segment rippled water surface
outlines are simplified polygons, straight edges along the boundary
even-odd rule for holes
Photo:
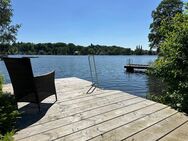
[[[124,67],[124,65],[128,63],[128,60],[131,60],[131,62],[141,64],[147,64],[152,62],[158,57],[156,56],[95,56],[97,72],[98,73],[99,83],[100,87],[107,89],[112,89],[121,90],[138,96],[142,96],[144,97],[148,92],[148,77],[143,73],[126,73]],[[38,58],[33,58],[31,59],[34,75],[38,75],[44,73],[54,70],[56,71],[56,78],[72,77],[76,77],[91,81],[91,79],[88,60],[88,56],[38,56]],[[5,82],[7,83],[11,82],[4,64],[1,60],[0,62],[0,72],[5,78]]]

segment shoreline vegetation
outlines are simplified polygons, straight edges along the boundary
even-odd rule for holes
[[[0,50],[1,54],[12,55],[18,55],[16,54],[23,55],[87,55],[91,54],[96,55],[156,55],[157,53],[156,51],[148,50],[144,50],[141,45],[136,46],[136,48],[137,49],[133,50],[130,48],[126,48],[117,46],[95,45],[92,44],[86,47],[78,45],[72,44],[74,43],[69,43],[67,44],[62,42],[54,43],[37,43],[39,44],[32,43],[16,42],[18,43],[14,43],[11,45],[8,44],[0,45]]]
[[[150,94],[150,99],[154,101],[162,103],[171,107],[179,111],[184,112],[188,115],[188,41],[188,3],[184,3],[183,1],[179,0],[163,0],[156,9],[152,12],[153,22],[150,26],[151,30],[149,37],[151,44],[150,43],[151,48],[156,48],[160,51],[157,59],[152,65],[148,71],[148,75],[161,79],[162,83],[165,84],[165,89],[163,90],[161,95],[157,96]]]

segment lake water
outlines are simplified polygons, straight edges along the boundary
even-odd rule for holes
[[[105,89],[112,89],[124,91],[135,95],[145,97],[149,90],[148,85],[148,77],[146,74],[142,73],[127,73],[124,68],[124,65],[128,63],[128,60],[131,60],[131,62],[139,64],[147,64],[152,62],[158,57],[156,56],[95,56],[97,72],[99,81],[99,86]],[[90,71],[89,66],[88,60],[88,56],[50,56],[44,55],[46,56],[37,56],[40,58],[33,58],[31,59],[34,75],[38,75],[49,72],[50,71],[55,70],[56,74],[56,78],[75,77],[91,81]],[[5,67],[4,62],[0,61],[0,73],[4,75],[5,80],[5,84],[10,82],[10,77],[9,79],[8,73]]]

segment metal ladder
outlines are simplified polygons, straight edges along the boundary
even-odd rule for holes
[[[98,75],[96,70],[96,66],[95,57],[94,55],[89,55],[88,58],[89,65],[91,78],[92,82],[91,86],[87,92],[87,94],[91,94],[96,88],[97,87],[99,87]]]

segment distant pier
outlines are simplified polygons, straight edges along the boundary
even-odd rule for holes
[[[127,69],[125,70],[128,72],[134,72],[134,69],[148,69],[149,67],[149,65],[137,64],[128,64],[123,67]]]

